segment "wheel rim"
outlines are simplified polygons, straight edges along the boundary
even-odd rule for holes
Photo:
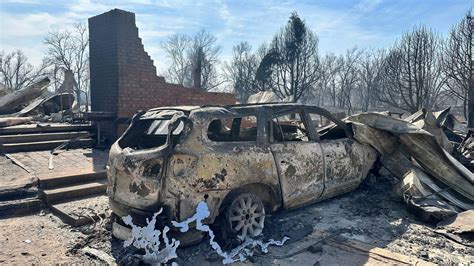
[[[264,226],[265,215],[265,211],[262,202],[251,194],[242,194],[236,198],[231,205],[229,219],[231,228],[234,233],[236,233],[239,239],[244,240],[248,236],[253,237],[257,236],[261,234]]]

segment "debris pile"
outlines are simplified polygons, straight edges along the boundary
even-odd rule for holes
[[[466,246],[474,247],[474,210],[470,210],[457,214],[437,224],[437,228],[436,232],[440,234],[444,235],[453,240],[457,242]]]
[[[467,210],[474,209],[474,174],[451,155],[460,144],[456,142],[463,133],[460,129],[461,128],[449,113],[449,108],[440,112],[433,113],[426,110],[422,110],[402,120],[379,113],[367,113],[357,114],[346,118],[345,121],[352,126],[354,137],[357,141],[370,145],[380,153],[380,161],[384,168],[401,180],[396,190],[408,205],[418,212],[423,220],[437,222]],[[446,130],[453,141],[447,137]]]
[[[72,121],[72,111],[75,107],[75,98],[71,88],[67,90],[62,87],[71,85],[69,80],[66,78],[58,93],[48,94],[48,87],[50,83],[49,78],[45,78],[23,89],[18,90],[14,90],[3,85],[0,88],[0,127],[24,124],[34,121],[49,122]]]
[[[8,94],[8,92],[0,98],[0,114],[11,114],[15,112],[19,111],[19,107],[25,104],[27,104],[41,96],[46,92],[50,81],[48,77],[25,88],[20,90],[16,90],[8,89],[5,91],[10,91]]]
[[[460,144],[458,150],[457,149],[458,155],[458,160],[470,170],[471,172],[474,171],[474,130],[469,130]]]

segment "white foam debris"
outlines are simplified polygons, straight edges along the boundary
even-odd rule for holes
[[[168,226],[165,226],[162,232],[155,229],[156,217],[162,212],[161,208],[157,213],[155,213],[151,221],[147,218],[146,220],[147,224],[145,227],[138,226],[134,224],[130,215],[121,218],[125,224],[130,226],[132,229],[132,234],[131,238],[124,241],[124,248],[132,245],[137,248],[145,250],[145,255],[139,256],[145,263],[154,264],[165,263],[174,258],[177,258],[176,251],[181,242],[173,238],[170,240],[167,235],[170,229]],[[161,241],[160,240],[160,235],[162,235],[164,247],[160,250]]]
[[[247,257],[253,256],[254,253],[253,248],[259,246],[262,253],[268,253],[268,247],[271,245],[282,246],[290,238],[285,236],[281,241],[276,241],[272,239],[265,243],[259,240],[255,240],[249,237],[247,237],[243,243],[235,248],[228,254],[227,253],[222,262],[225,264],[233,263],[238,261],[242,262],[246,260]],[[234,258],[237,257],[239,258]]]
[[[151,264],[156,264],[165,263],[174,258],[177,258],[176,251],[181,242],[173,238],[170,240],[167,235],[170,229],[168,226],[165,226],[162,231],[155,229],[156,218],[162,211],[162,209],[153,215],[151,222],[148,218],[146,219],[147,225],[144,227],[138,226],[134,224],[130,215],[121,218],[125,224],[132,228],[132,234],[131,238],[124,241],[124,248],[132,245],[137,248],[145,250],[145,255],[138,256],[146,263]],[[270,245],[282,246],[289,238],[285,237],[280,241],[276,241],[272,239],[265,243],[259,240],[254,240],[248,236],[243,243],[232,250],[228,253],[223,251],[219,244],[214,240],[215,235],[208,225],[203,224],[203,220],[209,217],[210,213],[208,206],[205,201],[200,201],[196,209],[196,213],[191,217],[181,222],[172,221],[172,225],[177,228],[183,233],[189,231],[189,224],[196,221],[196,229],[200,231],[205,232],[209,235],[209,242],[212,248],[223,258],[222,263],[225,264],[233,263],[238,261],[242,262],[254,254],[254,248],[259,247],[262,253],[267,253]],[[160,235],[165,246],[160,250],[161,240],[160,242]],[[175,266],[177,265],[174,261],[171,265]]]
[[[200,201],[196,209],[196,213],[191,217],[181,222],[172,221],[173,226],[180,229],[181,232],[187,232],[189,229],[189,224],[196,221],[196,229],[200,231],[207,232],[209,236],[209,242],[212,248],[223,258],[222,263],[227,264],[239,261],[242,262],[246,260],[246,258],[253,255],[253,248],[258,246],[264,254],[268,252],[268,246],[273,245],[281,246],[290,238],[285,237],[280,241],[276,241],[272,239],[265,243],[259,240],[255,240],[249,237],[247,237],[243,243],[228,253],[223,251],[218,243],[214,241],[215,236],[213,232],[208,225],[203,224],[202,222],[204,219],[209,217],[210,213],[208,206],[204,201]]]
[[[197,204],[196,213],[191,217],[182,222],[179,223],[175,221],[172,221],[172,225],[177,228],[179,228],[181,232],[187,232],[189,229],[189,224],[196,220],[196,229],[200,231],[207,232],[210,238],[209,242],[212,248],[220,255],[225,254],[218,243],[214,241],[215,236],[213,232],[208,225],[203,224],[202,222],[205,218],[209,217],[210,213],[208,206],[203,200]]]

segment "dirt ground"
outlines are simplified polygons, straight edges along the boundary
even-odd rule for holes
[[[421,222],[406,209],[406,205],[391,193],[391,180],[379,177],[376,182],[370,185],[365,183],[354,192],[293,211],[276,213],[268,217],[262,239],[272,238],[278,241],[286,235],[292,238],[282,247],[272,247],[267,255],[258,252],[243,264],[250,265],[287,265],[291,264],[310,265],[351,265],[376,264],[381,261],[374,261],[365,254],[350,252],[335,248],[323,240],[309,248],[299,250],[294,247],[311,240],[310,236],[316,232],[323,232],[327,235],[352,239],[402,254],[438,264],[465,264],[474,263],[474,248],[461,245],[435,232],[433,227]],[[100,220],[94,225],[72,228],[47,211],[45,213],[13,218],[0,219],[0,264],[51,263],[103,263],[96,258],[83,253],[82,248],[87,246],[101,250],[114,256],[118,262],[125,263],[131,262],[126,258],[132,251],[122,248],[121,242],[112,238],[110,233],[111,219]],[[201,244],[178,249],[178,258],[176,262],[180,265],[220,265],[220,259],[204,240]]]
[[[68,256],[68,250],[74,242],[81,241],[82,233],[73,230],[64,224],[56,217],[51,214],[36,214],[34,215],[12,218],[0,220],[0,256],[0,264],[9,265],[18,265],[32,264],[68,263],[79,262],[83,259],[81,257]]]

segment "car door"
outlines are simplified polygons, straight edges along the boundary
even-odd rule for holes
[[[213,118],[205,129],[205,138],[202,139],[205,144],[205,148],[200,155],[195,175],[200,177],[199,184],[195,187],[200,191],[218,190],[227,189],[232,189],[246,184],[259,183],[278,187],[277,173],[274,164],[274,160],[270,149],[268,145],[262,145],[262,141],[266,143],[264,136],[268,134],[263,132],[264,123],[260,123],[256,115],[225,115],[227,116]]]
[[[336,196],[353,190],[358,187],[367,174],[375,159],[375,153],[368,146],[361,144],[353,139],[351,132],[348,126],[340,120],[335,118],[326,111],[319,108],[309,108],[308,115],[311,120],[313,125],[317,124],[316,119],[322,120],[329,120],[336,123],[338,127],[333,127],[331,131],[325,132],[319,136],[321,146],[326,168],[325,188],[320,200]]]
[[[308,128],[305,119],[300,119],[305,116],[300,110],[296,109],[287,111],[284,113],[272,113],[267,119],[268,126],[270,127],[270,145],[276,164],[282,192],[283,204],[285,208],[294,208],[314,202],[320,197],[324,189],[324,162],[321,149],[321,145],[310,137],[306,128]],[[293,120],[289,117],[295,117]]]

